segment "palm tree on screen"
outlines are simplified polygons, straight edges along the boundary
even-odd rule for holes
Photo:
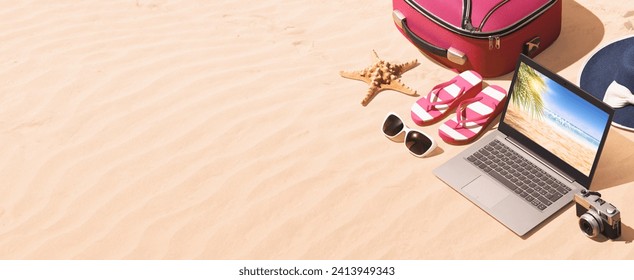
[[[542,95],[546,89],[546,84],[542,76],[532,68],[522,63],[519,68],[516,82],[511,100],[512,100],[513,104],[528,112],[531,117],[541,119],[543,115],[544,106],[544,102],[542,98]]]

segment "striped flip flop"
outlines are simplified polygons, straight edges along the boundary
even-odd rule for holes
[[[451,80],[447,82],[436,85],[429,93],[426,97],[421,98],[414,103],[411,108],[411,118],[416,124],[421,126],[434,123],[444,118],[448,113],[452,112],[459,103],[466,98],[472,97],[482,89],[482,76],[475,71],[469,70],[460,74]]]
[[[455,116],[447,121],[439,127],[439,136],[446,142],[452,144],[465,144],[471,142],[484,132],[486,127],[494,120],[504,107],[507,96],[507,91],[496,85],[490,85],[484,89],[474,97],[462,101],[458,106]]]

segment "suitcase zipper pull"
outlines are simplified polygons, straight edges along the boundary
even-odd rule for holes
[[[489,43],[489,50],[493,50],[494,48],[496,49],[500,49],[501,47],[501,40],[499,36],[490,36],[488,37]]]

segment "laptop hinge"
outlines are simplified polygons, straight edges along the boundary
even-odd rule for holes
[[[533,158],[547,167],[551,170],[559,175],[571,183],[575,181],[574,179],[566,175],[565,174],[549,164],[531,152],[513,139],[507,136],[505,139],[515,146],[520,149]]]

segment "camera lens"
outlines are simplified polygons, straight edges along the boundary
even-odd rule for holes
[[[583,231],[585,235],[591,238],[597,237],[599,233],[603,231],[602,227],[603,225],[601,219],[596,217],[599,214],[594,211],[589,211],[580,216],[579,221],[579,228]]]
[[[583,219],[580,219],[579,224],[580,227],[583,232],[588,236],[592,236],[593,234],[593,230],[594,230],[591,224],[587,221]]]

